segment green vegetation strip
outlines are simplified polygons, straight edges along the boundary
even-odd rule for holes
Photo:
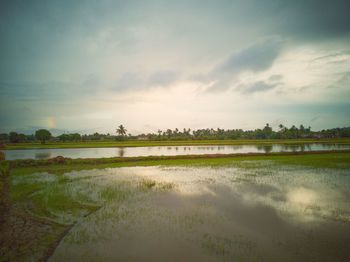
[[[325,151],[303,152],[295,152],[273,153],[266,154],[258,153],[244,154],[218,155],[196,155],[174,156],[161,156],[139,157],[113,158],[81,159],[64,159],[32,160],[21,160],[5,161],[10,163],[12,174],[22,175],[37,172],[62,173],[74,170],[121,167],[132,166],[154,166],[158,165],[171,166],[176,166],[180,165],[187,166],[211,166],[234,165],[240,165],[244,162],[263,161],[273,161],[277,164],[298,165],[304,165],[319,168],[350,168],[350,150],[342,151]]]
[[[126,141],[104,141],[72,142],[52,142],[44,144],[36,143],[20,143],[6,144],[3,148],[9,150],[22,149],[32,149],[45,148],[49,149],[60,148],[90,148],[113,147],[139,147],[162,146],[170,146],[213,145],[260,145],[283,144],[303,144],[320,143],[333,144],[331,143],[340,144],[350,144],[350,138],[336,138],[334,139],[268,139],[264,139],[256,140],[258,139],[244,140],[173,140],[151,141],[128,140]]]

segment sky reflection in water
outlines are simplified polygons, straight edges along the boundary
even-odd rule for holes
[[[164,155],[168,156],[179,155],[204,154],[222,154],[245,153],[259,153],[282,152],[318,151],[319,150],[350,150],[350,144],[301,144],[291,145],[275,144],[273,145],[247,145],[203,146],[170,146],[148,147],[136,147],[114,148],[84,148],[50,149],[44,149],[4,150],[6,160],[25,159],[45,159],[60,156],[71,158],[91,158],[114,157],[127,157],[150,156],[157,156]]]
[[[347,170],[317,170],[301,168],[272,166],[256,162],[254,168],[237,168],[229,167],[211,168],[163,167],[133,167],[75,172],[64,174],[71,178],[87,177],[94,184],[95,188],[128,182],[134,184],[143,179],[150,179],[160,182],[171,182],[176,186],[168,191],[135,192],[123,201],[118,200],[106,202],[103,208],[78,223],[64,239],[50,260],[57,261],[66,259],[113,260],[117,259],[130,260],[176,261],[183,260],[204,260],[208,261],[240,259],[247,260],[284,261],[307,260],[329,261],[350,256],[346,243],[350,234],[350,215],[349,198],[350,176]],[[80,192],[84,187],[79,185]]]

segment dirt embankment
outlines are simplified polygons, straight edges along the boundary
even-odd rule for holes
[[[20,205],[11,202],[10,195],[10,169],[8,163],[2,162],[0,160],[0,261],[22,261],[26,260],[39,261],[46,261],[52,253],[60,240],[70,228],[44,219],[40,219],[34,216],[30,212],[30,206]]]

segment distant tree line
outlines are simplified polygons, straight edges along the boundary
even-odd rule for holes
[[[218,128],[216,129],[210,128],[193,130],[184,128],[181,132],[177,127],[174,130],[168,129],[164,131],[158,129],[157,133],[151,133],[138,135],[136,138],[148,140],[182,140],[186,139],[197,140],[206,140],[211,139],[215,140],[236,139],[286,139],[309,138],[335,138],[350,137],[350,127],[328,129],[319,131],[312,131],[310,127],[305,127],[301,124],[298,128],[294,125],[289,128],[280,124],[278,130],[273,130],[269,124],[267,124],[261,129],[250,130],[234,129],[222,129]]]
[[[11,132],[9,133],[1,133],[0,136],[0,141],[3,142],[19,143],[22,142],[29,142],[33,141],[34,142],[36,140],[34,135],[27,135],[20,133],[15,132]]]
[[[13,143],[32,142],[39,141],[44,144],[47,141],[72,142],[97,141],[106,140],[207,140],[250,139],[286,139],[309,138],[343,138],[350,137],[350,127],[326,129],[319,131],[312,131],[310,127],[305,127],[301,125],[297,127],[293,125],[289,128],[283,125],[279,125],[278,130],[273,130],[269,124],[266,124],[263,128],[253,130],[231,129],[216,129],[210,128],[193,130],[185,128],[181,130],[177,128],[173,129],[159,130],[155,133],[151,133],[135,135],[127,134],[127,130],[123,125],[119,125],[116,131],[116,135],[95,133],[82,135],[78,133],[66,133],[56,136],[52,136],[48,130],[44,129],[37,130],[35,134],[29,135],[13,132],[0,134],[0,143]]]

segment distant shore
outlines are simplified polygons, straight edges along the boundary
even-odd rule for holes
[[[350,144],[350,139],[348,138],[311,139],[307,138],[308,139],[259,139],[239,140],[241,139],[233,140],[158,140],[130,140],[120,141],[108,140],[104,141],[68,142],[49,142],[42,144],[38,142],[32,143],[6,143],[2,149],[6,150],[27,149],[38,149],[71,148],[93,148],[116,147],[145,147],[168,146],[184,146],[227,145],[253,145],[288,144],[300,144],[323,143],[327,143]]]

